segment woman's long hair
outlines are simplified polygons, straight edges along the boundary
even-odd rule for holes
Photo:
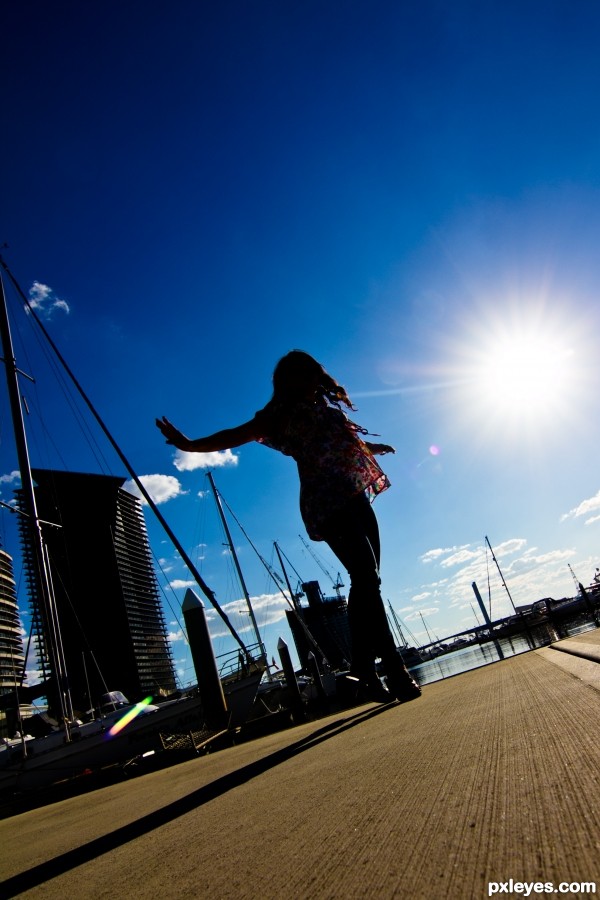
[[[313,390],[329,403],[338,407],[343,404],[350,409],[355,409],[344,387],[339,384],[325,369],[321,364],[306,352],[299,350],[292,350],[280,359],[275,368],[273,375],[273,396],[272,400],[276,403],[290,403],[302,399]]]

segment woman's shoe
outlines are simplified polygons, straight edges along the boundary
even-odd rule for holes
[[[401,702],[406,702],[420,697],[422,692],[420,687],[407,670],[397,652],[390,658],[385,658],[382,660],[385,673],[385,680],[390,693],[396,699]]]
[[[359,695],[364,695],[368,701],[378,703],[393,703],[394,697],[390,691],[384,685],[377,675],[373,676],[359,683]]]
[[[355,684],[355,701],[360,702],[390,703],[394,701],[394,697],[379,678],[376,673],[373,673],[362,677],[354,675],[347,676],[346,681]]]
[[[386,679],[391,695],[400,702],[407,702],[421,696],[422,692],[420,687],[407,673],[408,677],[401,682],[397,679],[388,677]]]

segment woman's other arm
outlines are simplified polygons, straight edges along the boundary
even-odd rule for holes
[[[388,453],[395,453],[395,448],[390,445],[385,444],[381,443],[373,443],[365,441],[363,442],[371,453],[375,455],[384,455]]]

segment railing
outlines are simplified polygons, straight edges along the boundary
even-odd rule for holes
[[[264,659],[262,655],[262,649],[260,643],[247,646],[248,656],[244,655],[241,650],[233,650],[217,656],[216,659],[219,676],[223,682],[229,682],[238,680],[257,670],[260,667],[264,668]]]

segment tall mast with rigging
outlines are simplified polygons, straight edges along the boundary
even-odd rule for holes
[[[36,587],[40,594],[41,612],[48,634],[47,648],[61,718],[66,728],[73,717],[73,712],[68,685],[68,679],[55,601],[52,589],[46,548],[44,543],[40,520],[38,514],[23,417],[18,379],[18,370],[14,353],[3,282],[0,274],[0,335],[3,351],[8,393],[21,481],[24,509],[23,513],[28,519]]]

